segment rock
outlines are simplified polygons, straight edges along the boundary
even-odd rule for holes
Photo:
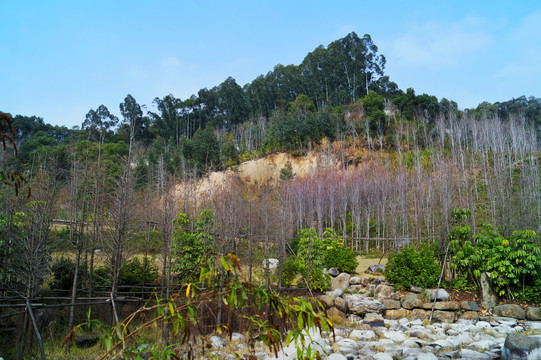
[[[262,263],[262,267],[264,271],[268,271],[273,272],[278,268],[279,260],[274,258],[267,258],[269,259],[264,259]]]
[[[231,334],[231,340],[234,341],[241,341],[245,339],[245,336],[243,334],[237,333],[236,332]]]
[[[432,302],[435,298],[437,302],[438,301],[445,301],[449,300],[450,296],[450,295],[446,290],[442,289],[426,289],[425,292],[428,297]]]
[[[423,290],[421,287],[413,286],[411,286],[410,291],[414,293],[420,294]]]
[[[321,301],[325,307],[326,306],[328,308],[334,306],[334,302],[333,298],[330,295],[324,294],[322,295],[317,296],[317,300]]]
[[[479,316],[477,312],[475,311],[466,311],[459,316],[460,319],[471,320],[477,321],[479,320]]]
[[[75,334],[73,339],[76,346],[80,348],[88,348],[93,346],[97,344],[99,340],[99,335],[96,333],[89,333],[87,334]]]
[[[373,298],[374,294],[374,293],[377,286],[376,284],[368,284],[367,286],[366,284],[366,289],[365,289],[368,296],[372,295]]]
[[[393,359],[392,355],[385,353],[378,353],[374,355],[372,359],[375,360],[393,360]]]
[[[338,353],[331,353],[327,358],[327,360],[347,360],[346,356],[343,355]]]
[[[428,319],[430,312],[425,310],[419,309],[413,309],[410,313],[410,315],[412,319],[416,319],[423,320]]]
[[[482,340],[470,344],[466,346],[466,349],[475,350],[473,351],[481,352],[485,352],[497,346],[497,345],[494,341],[488,340]]]
[[[330,296],[334,299],[333,300],[337,297],[341,297],[343,293],[343,290],[341,289],[335,289],[331,291],[327,291],[325,294]]]
[[[384,305],[386,310],[390,310],[399,309],[401,308],[401,304],[400,301],[390,300],[381,300],[382,304]]]
[[[363,284],[361,285],[367,286],[370,282],[370,278],[364,277],[363,276],[361,283]]]
[[[450,323],[454,321],[455,319],[455,312],[437,310],[433,312],[432,321],[439,322],[443,322]]]
[[[393,287],[388,285],[381,284],[376,287],[376,288],[374,292],[375,297],[379,300],[388,299],[394,293],[394,289]]]
[[[489,355],[472,350],[468,349],[462,349],[460,352],[460,357],[464,359],[481,360],[488,360],[492,358]]]
[[[373,330],[361,330],[355,329],[350,333],[349,338],[354,340],[357,341],[373,341],[377,339],[377,337]]]
[[[460,306],[463,310],[470,311],[480,311],[479,307],[476,302],[472,301],[464,301],[462,302],[461,302]]]
[[[515,326],[516,326],[518,322],[517,318],[496,316],[495,318],[494,316],[494,321],[496,322],[496,326],[500,325]]]
[[[350,312],[357,315],[362,316],[368,313],[382,313],[385,308],[381,302],[374,300],[359,300],[348,303]]]
[[[353,314],[352,314],[348,316],[346,320],[350,323],[355,324],[361,324],[362,322],[362,318],[360,316]]]
[[[344,299],[340,297],[336,297],[334,300],[334,306],[339,310],[342,312],[347,314],[349,310],[348,302]]]
[[[327,310],[327,316],[330,317],[336,317],[344,319],[348,318],[347,317],[346,313],[342,312],[342,311],[335,307],[333,307]]]
[[[342,273],[337,276],[333,278],[332,279],[332,288],[335,289],[340,289],[344,290],[348,288],[350,275],[346,273]]]
[[[384,331],[380,334],[384,337],[393,341],[398,344],[402,343],[403,342],[407,339],[406,335],[399,331]]]
[[[226,343],[225,340],[218,336],[213,336],[210,338],[210,342],[213,348],[220,348],[225,347]]]
[[[393,320],[397,320],[405,318],[408,316],[408,310],[404,309],[397,309],[393,310],[386,310],[384,314],[385,319]]]
[[[297,339],[297,342],[293,342],[288,346],[281,349],[278,353],[277,359],[283,360],[288,359],[292,359],[296,358],[297,352],[297,346],[304,342],[304,344],[310,344],[313,351],[317,351],[321,354],[325,354],[327,345],[327,340],[322,337],[318,329],[313,328],[308,330],[303,330],[301,336],[305,339]]]
[[[420,295],[413,293],[408,293],[401,301],[401,303],[402,307],[406,309],[421,308],[423,303],[422,297]]]
[[[537,321],[541,321],[541,308],[539,307],[528,307],[526,310],[526,318],[529,320]]]
[[[332,347],[334,351],[335,352],[339,352],[344,355],[346,356],[352,354],[350,355],[355,355],[358,350],[359,350],[359,346],[354,340],[350,339],[342,339],[334,344]]]
[[[327,272],[330,276],[335,277],[339,275],[340,273],[338,269],[335,268],[331,268],[327,270]]]
[[[533,321],[527,321],[523,324],[529,327],[530,329],[537,330],[541,331],[541,322]]]
[[[526,318],[526,313],[522,307],[518,305],[514,304],[502,304],[504,305],[499,305],[495,307],[494,308],[494,314],[498,316],[509,317],[517,319],[522,320]]]
[[[349,288],[350,291],[353,292],[357,293],[364,292],[365,288],[363,285],[350,285]]]
[[[417,359],[418,360],[437,360],[438,358],[433,354],[429,352],[422,352],[418,354]]]
[[[490,278],[486,272],[481,274],[480,283],[481,281],[481,289],[482,297],[481,306],[485,309],[491,309],[496,306],[498,302],[498,298],[493,288]]]
[[[512,334],[508,334],[502,349],[502,359],[505,360],[534,359],[541,359],[541,339],[536,337],[528,336],[524,336],[514,333],[510,333]]]
[[[384,269],[385,271],[385,266],[380,264],[373,264],[368,267],[366,271],[368,272],[375,273],[383,273]]]
[[[362,284],[362,280],[361,278],[356,276],[352,276],[351,278],[350,276],[349,283],[351,285],[360,285]]]
[[[362,323],[371,326],[372,328],[377,327],[383,327],[384,325],[384,320],[381,314],[375,313],[367,313],[364,318]]]
[[[460,306],[458,302],[452,301],[444,301],[440,302],[432,303],[433,302],[423,304],[422,308],[426,310],[431,310],[434,305],[434,310],[440,310],[455,311],[460,309]]]

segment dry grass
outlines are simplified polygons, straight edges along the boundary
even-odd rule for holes
[[[363,256],[358,256],[357,259],[359,263],[359,264],[356,269],[356,273],[362,276],[362,277],[375,278],[384,278],[384,276],[380,274],[369,273],[365,272],[370,265],[375,265],[377,264],[386,265],[388,260],[385,256],[380,263],[380,258],[374,258]]]

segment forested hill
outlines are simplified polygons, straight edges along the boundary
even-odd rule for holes
[[[369,35],[359,36],[352,32],[345,37],[311,51],[299,65],[277,65],[267,73],[242,86],[230,77],[220,84],[210,89],[205,88],[185,100],[169,95],[155,99],[148,112],[131,95],[127,95],[119,107],[121,118],[117,118],[103,105],[89,110],[79,129],[46,125],[42,118],[17,115],[12,118],[20,154],[8,164],[23,169],[23,165],[51,156],[60,159],[59,165],[68,167],[65,154],[71,144],[87,140],[91,143],[104,143],[122,153],[131,140],[137,145],[138,153],[131,160],[139,162],[140,171],[149,172],[158,159],[163,159],[170,173],[179,173],[182,168],[196,168],[199,173],[212,169],[219,169],[278,150],[300,152],[326,138],[330,140],[365,137],[364,146],[376,146],[389,149],[396,148],[397,121],[426,122],[431,125],[438,116],[447,116],[451,112],[460,116],[457,103],[426,94],[416,95],[414,89],[402,90],[385,75],[385,57],[381,54]],[[486,102],[467,112],[476,117],[484,116],[506,118],[513,115],[522,116],[537,127],[541,126],[541,99],[521,97],[504,102],[491,104]]]

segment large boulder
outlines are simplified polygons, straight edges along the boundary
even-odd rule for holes
[[[346,300],[340,297],[338,297],[334,299],[334,305],[336,308],[344,313],[348,313],[349,310],[348,303]]]
[[[394,310],[399,309],[401,308],[401,304],[400,301],[390,300],[386,299],[388,300],[382,300],[382,302],[384,305],[386,310]]]
[[[335,268],[331,268],[327,270],[327,272],[330,276],[335,277],[339,275],[340,273],[338,269]]]
[[[352,276],[351,278],[350,276],[349,283],[351,285],[362,285],[362,280],[361,278],[356,276]]]
[[[541,359],[541,339],[538,337],[529,336],[525,336],[515,333],[509,333],[506,339],[502,349],[502,359],[505,360],[537,359]]]
[[[412,293],[408,293],[401,301],[402,307],[406,309],[408,309],[421,308],[424,302],[423,301],[422,297],[418,294]]]
[[[383,273],[384,269],[385,271],[385,266],[380,264],[373,264],[368,267],[366,271],[368,272],[375,273]]]
[[[537,321],[541,321],[541,308],[539,307],[528,307],[526,310],[526,317],[528,320]]]
[[[273,272],[278,268],[279,260],[274,258],[263,259],[262,266],[263,270],[266,271]]]
[[[349,309],[351,313],[361,316],[363,316],[368,313],[381,313],[385,310],[385,306],[381,302],[374,300],[357,300],[349,303]]]
[[[340,289],[345,290],[348,288],[349,284],[350,275],[346,273],[342,273],[337,276],[333,278],[332,279],[332,288],[335,289]]]
[[[450,296],[450,295],[446,290],[442,289],[426,289],[426,294],[432,302],[435,298],[437,302],[438,301],[445,301],[449,300]]]
[[[386,310],[384,315],[385,319],[392,320],[398,320],[404,318],[406,318],[408,315],[408,310],[404,309],[393,309],[391,310]]]
[[[480,277],[482,298],[481,305],[484,309],[493,309],[498,303],[498,298],[494,289],[492,283],[488,274],[483,272]]]
[[[462,301],[460,305],[463,310],[470,311],[480,311],[479,307],[476,302],[472,301]]]
[[[526,318],[526,313],[522,307],[518,305],[514,304],[502,304],[504,305],[499,305],[494,308],[494,314],[498,316],[508,317],[516,319],[522,320]]]
[[[436,310],[433,314],[432,320],[435,322],[439,322],[452,323],[455,319],[455,312],[450,311],[446,311]]]
[[[384,325],[384,320],[381,314],[375,313],[369,313],[367,314],[366,314],[363,320],[363,324],[364,324],[368,325],[373,328],[376,327],[383,327]]]
[[[391,286],[383,284],[381,284],[376,287],[374,294],[376,298],[377,299],[381,301],[381,300],[385,299],[389,299],[390,297],[394,292],[394,288]]]

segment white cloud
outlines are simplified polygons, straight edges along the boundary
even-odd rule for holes
[[[483,29],[486,22],[482,19],[469,17],[460,21],[451,23],[441,22],[427,22],[409,30],[392,42],[391,47],[391,56],[395,62],[406,66],[421,67],[427,67],[433,70],[439,70],[459,67],[472,58],[486,50],[493,40],[489,33]]]

